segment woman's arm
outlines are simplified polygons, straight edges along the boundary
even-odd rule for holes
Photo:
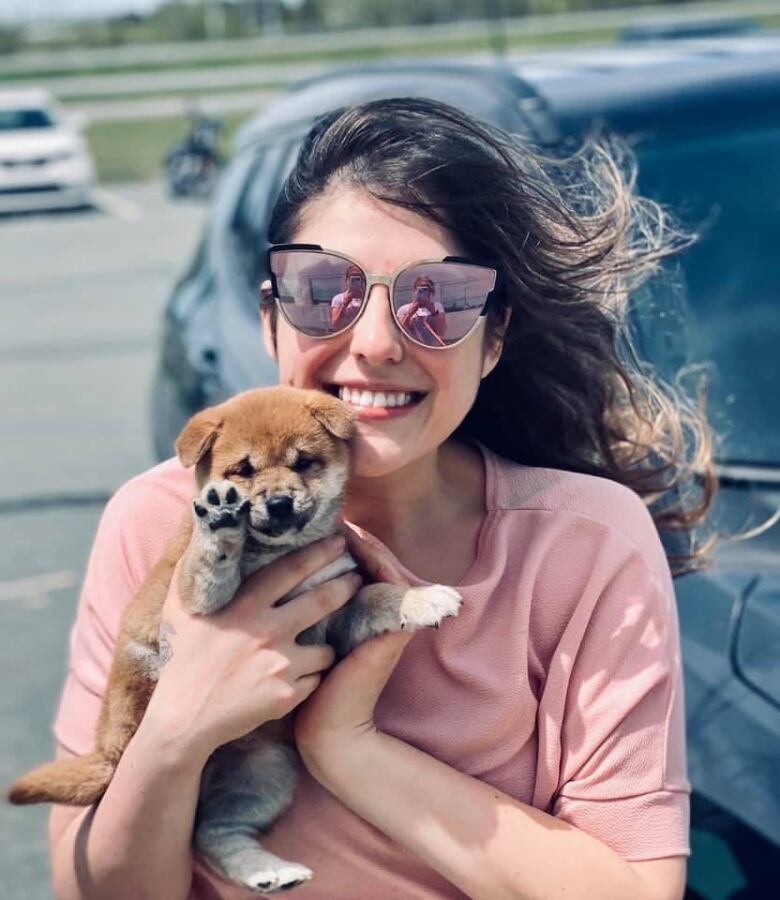
[[[87,898],[160,898],[187,898],[192,876],[191,839],[201,773],[206,760],[192,753],[185,742],[161,732],[157,723],[146,717],[122,757],[107,791],[99,804],[86,810],[55,806],[50,817],[50,840],[53,882],[58,900],[83,900]]]
[[[602,900],[679,900],[684,893],[685,857],[680,855],[632,863],[601,841],[565,820],[534,808],[377,729],[373,720],[375,705],[412,635],[405,632],[381,636],[357,647],[329,673],[318,690],[296,712],[296,738],[304,763],[317,780],[355,813],[418,856],[471,898],[541,900],[557,897]],[[350,549],[373,580],[404,583],[388,554],[349,531]],[[652,642],[660,663],[645,686],[671,685],[677,670],[667,662],[663,643]],[[639,566],[633,574],[635,584],[620,583],[614,601],[619,610],[625,606],[625,597],[646,592],[647,571]],[[646,616],[635,619],[641,635],[655,615],[665,620],[668,613],[656,600],[644,603]],[[632,629],[624,629],[622,640],[631,653],[618,653],[614,636],[610,638],[612,652],[619,659],[636,659],[637,637]],[[645,735],[644,744],[651,746],[651,757],[666,745],[663,725]],[[609,703],[616,733],[626,714],[612,695]],[[620,695],[633,708],[642,704],[643,691],[637,687]],[[610,605],[603,603],[605,619],[597,620],[599,632],[612,635]],[[598,690],[608,694],[609,680],[624,673],[611,668],[598,684]],[[614,829],[621,829],[620,802],[613,805]],[[642,818],[647,827],[658,829],[665,819]],[[626,765],[613,751],[608,764]],[[633,782],[639,791],[652,789],[651,783]],[[659,843],[678,843],[673,835],[663,835]],[[583,672],[591,672],[595,664],[586,659]]]
[[[338,327],[341,323],[342,319],[345,315],[351,301],[352,297],[349,291],[346,291],[342,294],[336,296],[340,299],[332,298],[330,310],[330,322],[333,327]]]
[[[681,857],[630,864],[603,843],[563,821],[527,805],[393,737],[371,730],[349,742],[307,753],[304,748],[304,758],[312,774],[347,807],[394,840],[410,850],[474,900],[548,900],[555,897],[575,897],[579,900],[679,900],[684,892],[685,860]]]
[[[402,327],[408,328],[411,322],[419,309],[419,304],[416,300],[412,300],[409,304],[406,305],[406,309],[399,311],[399,320]]]
[[[361,582],[351,573],[296,596],[292,602],[276,607],[275,602],[338,556],[344,548],[343,538],[330,538],[282,558],[248,579],[227,608],[212,616],[190,615],[183,607],[173,587],[163,610],[170,651],[139,729],[124,752],[108,790],[98,805],[85,812],[56,808],[51,820],[52,868],[56,896],[70,900],[140,900],[146,898],[176,900],[187,896],[192,875],[191,840],[201,772],[214,749],[251,731],[264,722],[285,716],[318,686],[321,672],[333,662],[330,648],[298,645],[296,635],[346,603]]]

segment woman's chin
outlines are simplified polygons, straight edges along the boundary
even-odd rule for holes
[[[351,454],[350,467],[352,477],[363,478],[381,478],[392,474],[413,461],[413,456],[399,444],[387,439],[382,439],[375,436],[362,436],[358,428],[358,432],[351,442]]]

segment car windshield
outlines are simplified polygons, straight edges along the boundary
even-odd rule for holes
[[[680,343],[685,341],[685,362],[707,366],[711,373],[707,400],[709,416],[720,442],[715,455],[721,462],[780,466],[780,432],[777,415],[777,383],[780,348],[780,257],[776,251],[780,241],[780,128],[770,122],[760,125],[736,126],[730,123],[717,133],[648,143],[638,149],[641,192],[659,199],[673,210],[685,224],[699,232],[699,241],[681,257],[685,297],[675,299],[685,329],[675,334],[676,313],[666,317],[669,324],[644,347],[649,358],[668,376],[680,361]]]
[[[0,131],[38,129],[51,128],[54,124],[52,118],[45,109],[35,108],[17,108],[15,109],[0,109]]]

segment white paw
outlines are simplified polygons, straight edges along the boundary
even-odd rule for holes
[[[265,868],[253,873],[244,882],[247,887],[260,893],[267,894],[278,891],[291,889],[311,879],[313,874],[311,870],[302,865],[294,863],[283,863],[278,866]]]
[[[207,535],[217,534],[219,538],[228,540],[243,535],[250,505],[248,497],[233,483],[226,480],[215,480],[207,483],[201,492],[200,497],[193,501],[193,510],[197,526]]]
[[[400,608],[400,618],[402,627],[415,629],[430,626],[438,628],[440,623],[444,618],[457,615],[460,609],[462,598],[456,590],[450,587],[442,585],[433,585],[427,587],[413,588],[406,592]]]

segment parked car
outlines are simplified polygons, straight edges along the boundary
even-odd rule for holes
[[[633,324],[641,352],[668,376],[682,366],[711,363],[710,411],[722,439],[717,454],[722,485],[715,515],[725,531],[761,530],[753,540],[720,544],[714,569],[680,579],[677,584],[685,673],[690,774],[693,787],[693,858],[689,871],[689,897],[766,896],[761,872],[780,847],[780,595],[780,421],[777,398],[780,298],[780,35],[760,34],[746,37],[617,46],[613,48],[528,55],[497,66],[457,63],[362,66],[334,72],[298,86],[244,126],[222,179],[198,251],[170,298],[150,411],[158,456],[170,456],[175,435],[192,412],[247,387],[275,383],[276,370],[261,348],[257,311],[269,214],[279,188],[314,117],[329,108],[384,96],[424,95],[457,105],[554,152],[577,142],[594,127],[617,132],[631,144],[639,160],[639,191],[667,204],[702,236],[670,277],[656,280]]]
[[[41,209],[77,208],[92,205],[92,194],[95,182],[95,168],[87,142],[80,130],[80,119],[63,111],[48,91],[37,89],[0,90],[0,212],[14,212]]]

